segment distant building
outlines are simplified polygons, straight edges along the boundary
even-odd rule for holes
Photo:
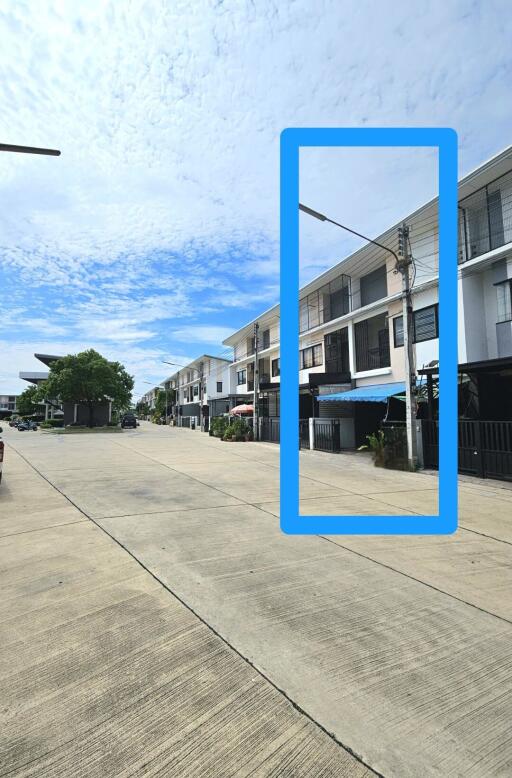
[[[45,420],[56,419],[63,419],[64,424],[76,424],[89,425],[89,408],[83,403],[62,402],[57,398],[46,398],[41,403],[41,411],[44,416]],[[95,426],[101,426],[110,422],[112,414],[112,402],[106,397],[104,402],[95,403],[93,413],[93,422]],[[45,371],[20,371],[19,378],[37,386],[49,377],[49,370]],[[61,357],[53,355],[35,353],[34,356],[42,363],[48,367]]]
[[[17,407],[17,395],[0,394],[0,418],[4,418],[9,415],[16,413]]]

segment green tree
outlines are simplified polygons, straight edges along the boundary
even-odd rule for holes
[[[155,412],[161,416],[165,416],[166,402],[166,394],[164,389],[159,389],[156,399],[155,404]]]
[[[22,392],[17,399],[17,412],[22,416],[27,416],[38,412],[41,413],[41,405],[38,404],[40,397],[38,387],[34,385],[31,385]]]
[[[131,394],[134,383],[133,379],[119,362],[111,362],[94,350],[90,349],[75,355],[68,355],[51,364],[48,379],[41,385],[40,390],[45,396],[57,398],[63,402],[70,402],[83,404],[88,407],[89,415],[89,427],[93,426],[95,405],[108,399],[112,400],[114,410],[120,410],[128,406],[131,401]]]
[[[149,415],[150,409],[149,410],[149,405],[145,402],[139,402],[136,406],[136,410],[137,414],[141,416],[145,416]]]

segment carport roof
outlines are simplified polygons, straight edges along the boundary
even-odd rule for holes
[[[404,393],[406,388],[404,382],[392,382],[394,383],[379,384],[364,386],[344,392],[340,392],[327,395],[319,395],[316,399],[320,402],[386,402],[388,398],[394,395]]]

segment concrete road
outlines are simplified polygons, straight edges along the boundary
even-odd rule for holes
[[[512,490],[502,483],[461,482],[461,528],[452,538],[336,538],[283,536],[278,527],[278,448],[270,444],[224,443],[198,432],[146,426],[118,435],[65,436],[8,431],[5,482],[2,488],[3,574],[9,596],[2,604],[9,651],[4,667],[7,720],[2,735],[9,747],[5,771],[17,775],[66,775],[72,760],[82,766],[82,775],[367,775],[370,768],[385,776],[503,776],[512,774],[512,510]],[[301,455],[301,498],[308,512],[425,513],[434,509],[438,483],[432,475],[376,471],[365,458],[305,452]],[[292,743],[296,727],[302,742]]]

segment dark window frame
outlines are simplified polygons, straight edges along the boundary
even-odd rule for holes
[[[300,350],[300,369],[303,370],[309,369],[320,366],[324,364],[324,359],[323,352],[322,343],[318,343]],[[305,364],[305,354],[311,352],[311,364]],[[315,361],[315,349],[320,349],[320,357],[319,361]]]
[[[393,318],[393,334],[394,348],[403,347],[404,345],[403,317],[403,315],[399,315]],[[401,325],[401,342],[398,342],[397,331],[397,325],[400,321]]]
[[[280,376],[280,359],[279,357],[274,359],[271,362],[271,373],[272,377],[275,377]]]
[[[216,384],[217,388],[216,389],[217,393],[221,393],[223,390],[223,382],[221,381],[217,381]]]
[[[237,372],[237,384],[238,386],[247,384],[247,370],[248,369],[244,368],[238,371]],[[244,380],[240,380],[242,375],[243,379]]]
[[[439,338],[439,324],[438,303],[434,303],[419,309],[413,310],[413,344],[434,340]],[[418,339],[416,335],[416,314],[430,309],[434,309],[435,336],[429,337],[425,337]],[[403,315],[400,315],[393,318],[393,331],[394,347],[396,348],[404,346],[403,337],[403,323],[402,326],[402,342],[397,342],[397,321],[403,321]]]
[[[508,278],[500,282],[494,284],[496,291],[500,287],[509,288],[509,298],[512,302],[512,279]],[[499,324],[504,323],[512,321],[512,310],[510,315],[503,319],[499,311],[499,302],[497,298],[496,303],[497,318],[496,323]]]

